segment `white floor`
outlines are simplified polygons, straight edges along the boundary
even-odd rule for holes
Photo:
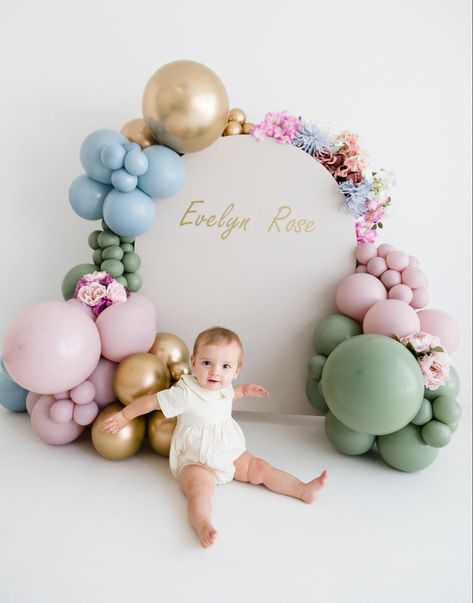
[[[314,417],[279,417],[236,412],[236,416],[245,431],[250,451],[307,480],[327,466],[330,473],[328,487],[312,507],[261,488],[236,482],[216,489],[214,519],[220,537],[212,550],[201,550],[186,520],[185,501],[164,460],[147,449],[129,460],[116,463],[105,460],[96,453],[87,437],[66,447],[52,447],[42,443],[32,432],[27,414],[13,414],[0,407],[0,602],[5,603],[77,603],[217,602],[292,601],[360,603],[442,602],[461,603],[471,602],[471,411],[468,407],[453,440],[431,467],[417,474],[405,474],[389,468],[375,455],[353,458],[339,455],[324,437],[322,419]]]

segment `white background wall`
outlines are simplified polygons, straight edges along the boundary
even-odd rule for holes
[[[39,300],[59,298],[63,274],[75,264],[91,261],[86,237],[96,224],[82,220],[70,209],[66,194],[71,181],[83,171],[79,162],[79,146],[86,135],[97,128],[119,128],[129,119],[141,116],[141,97],[146,82],[154,71],[169,61],[186,58],[200,61],[214,70],[225,83],[232,106],[244,107],[251,121],[259,121],[266,111],[286,109],[309,120],[323,118],[331,121],[337,130],[350,129],[358,133],[369,153],[372,167],[394,169],[398,182],[393,199],[394,213],[386,223],[381,242],[390,242],[418,257],[430,280],[431,306],[449,312],[461,324],[462,340],[454,360],[463,381],[462,401],[470,403],[471,329],[471,58],[471,9],[469,0],[363,0],[264,2],[159,2],[155,0],[84,0],[80,2],[3,0],[0,9],[0,49],[1,73],[0,118],[2,137],[0,148],[0,226],[1,292],[0,339],[19,310]]]

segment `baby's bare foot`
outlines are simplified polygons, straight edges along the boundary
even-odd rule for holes
[[[217,532],[213,526],[209,522],[204,522],[196,531],[199,538],[201,544],[203,548],[207,548],[212,545],[213,545],[217,537]]]
[[[317,492],[322,489],[325,485],[328,473],[325,469],[320,475],[311,481],[304,485],[302,490],[301,499],[304,503],[311,504],[315,500]]]

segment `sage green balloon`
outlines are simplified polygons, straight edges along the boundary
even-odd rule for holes
[[[124,254],[122,262],[124,266],[125,272],[133,273],[137,271],[140,267],[141,261],[137,253],[129,252]]]
[[[102,249],[99,248],[94,251],[92,255],[92,258],[94,262],[97,267],[100,267],[103,260],[103,256]]]
[[[95,230],[89,234],[88,241],[88,243],[91,249],[95,250],[99,248],[98,241],[98,237],[101,232],[100,230]]]
[[[327,414],[328,407],[319,388],[318,382],[309,376],[306,381],[306,385],[305,389],[307,398],[314,409],[323,415]]]
[[[128,285],[126,278],[123,275],[115,278],[117,282],[125,287],[129,286]]]
[[[123,243],[130,243],[130,244],[135,242],[135,237],[131,236],[120,236],[120,242]]]
[[[322,355],[315,355],[309,360],[308,370],[311,377],[316,380],[320,380],[325,362],[326,362],[326,357]]]
[[[83,263],[75,266],[68,271],[63,279],[61,290],[62,288],[62,294],[65,300],[72,298],[77,282],[80,278],[86,274],[92,273],[97,270],[95,264],[87,264]]]
[[[457,423],[452,423],[448,425],[452,433],[452,434],[457,430],[459,423],[460,422],[455,422]]]
[[[341,453],[349,455],[360,455],[365,453],[371,449],[374,443],[375,439],[374,435],[362,433],[352,430],[339,421],[331,412],[328,412],[325,418],[325,432],[327,437],[334,447]]]
[[[121,276],[124,272],[123,264],[118,260],[112,259],[108,259],[103,261],[101,265],[101,270],[106,272],[113,277]]]
[[[142,280],[141,276],[137,273],[125,273],[124,275],[127,281],[128,288],[131,292],[135,292],[139,290],[141,288],[142,284]]]
[[[116,245],[112,245],[103,249],[102,254],[103,261],[104,260],[111,259],[118,260],[122,260],[124,253],[120,246]]]
[[[435,399],[432,404],[433,412],[435,419],[447,424],[458,423],[461,416],[461,408],[457,401],[450,397],[443,395]]]
[[[415,425],[420,426],[425,424],[433,418],[433,414],[431,402],[425,398],[424,398],[422,402],[421,406],[418,412],[411,422]]]
[[[121,243],[120,246],[124,253],[132,252],[134,251],[134,247],[133,244],[129,243]]]
[[[414,356],[400,343],[388,337],[377,335],[358,335],[341,342],[326,360],[321,381],[326,403],[333,414],[348,427],[356,431],[376,435],[382,435],[398,431],[415,417],[422,404],[424,388],[422,373]]]
[[[408,424],[402,429],[391,434],[380,436],[376,439],[378,451],[380,455],[386,463],[396,469],[406,472],[415,472],[424,469],[433,463],[438,453],[438,449],[430,446],[425,443],[420,433],[420,428],[412,424]]]
[[[120,245],[120,240],[119,236],[111,232],[103,231],[98,236],[98,245],[103,249],[110,246],[115,245]]]
[[[448,425],[434,419],[423,426],[421,431],[422,437],[426,444],[428,444],[433,447],[438,448],[446,446],[450,441],[452,434],[452,432]]]
[[[113,232],[109,226],[107,224],[103,218],[101,221],[101,224],[103,231]]]
[[[346,316],[339,314],[335,314],[329,316],[321,321],[319,323],[315,329],[313,337],[313,341],[315,349],[319,354],[327,356],[343,341],[354,336],[362,333],[362,326],[354,320]]]
[[[425,389],[424,397],[432,401],[437,397],[445,395],[450,397],[456,399],[459,393],[460,389],[460,382],[458,374],[454,368],[455,367],[450,367],[449,378],[446,383],[435,390]]]

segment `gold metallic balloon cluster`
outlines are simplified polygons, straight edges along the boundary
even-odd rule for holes
[[[243,110],[238,108],[233,108],[230,112],[228,116],[228,120],[222,135],[227,136],[245,134],[249,134],[254,126],[254,124],[246,121],[246,115]]]
[[[103,421],[135,400],[147,395],[154,394],[167,388],[180,379],[182,375],[191,374],[189,352],[185,343],[178,337],[170,333],[157,333],[154,343],[147,353],[133,354],[122,361],[117,368],[114,377],[114,390],[120,402],[115,402],[105,408],[97,417],[92,428],[92,442],[98,453],[110,460],[120,460],[130,457],[138,451],[147,433],[150,446],[160,455],[169,456],[170,445],[177,418],[166,419],[161,411],[153,411],[147,418],[137,417],[129,422],[125,427],[116,434],[100,431]]]

